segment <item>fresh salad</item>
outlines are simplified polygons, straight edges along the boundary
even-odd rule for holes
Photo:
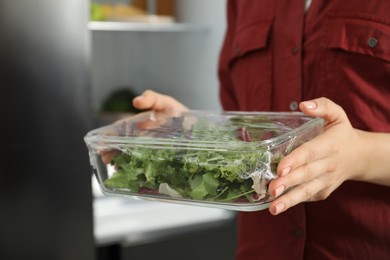
[[[139,145],[133,145],[120,149],[120,154],[113,157],[111,162],[115,169],[115,173],[109,178],[104,181],[105,187],[111,190],[129,191],[135,193],[160,195],[194,200],[226,202],[256,202],[268,199],[268,184],[275,176],[274,174],[278,163],[282,156],[273,154],[265,147],[260,147],[257,141],[268,139],[282,130],[283,126],[268,121],[263,117],[232,117],[223,122],[211,122],[207,119],[194,121],[189,123],[180,117],[175,117],[157,128],[136,130],[142,132],[142,136],[138,138]],[[175,141],[157,145],[156,141],[169,139]],[[196,146],[202,142],[209,144]],[[133,130],[132,135],[137,135]],[[227,144],[224,149],[223,143]]]

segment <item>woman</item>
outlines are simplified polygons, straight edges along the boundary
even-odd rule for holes
[[[313,140],[299,147],[281,161],[278,167],[278,178],[271,182],[269,188],[273,195],[278,196],[290,186],[296,187],[273,201],[268,211],[239,214],[239,222],[237,259],[390,259],[390,168],[387,162],[390,158],[390,21],[390,1],[372,1],[316,0],[305,12],[305,1],[275,0],[228,0],[228,26],[224,43],[221,53],[219,70],[221,102],[225,110],[264,111],[282,111],[299,109],[307,115],[323,118],[326,123],[324,132]],[[184,105],[170,97],[147,90],[143,95],[133,99],[134,106],[141,109],[167,110],[172,109],[187,109]]]

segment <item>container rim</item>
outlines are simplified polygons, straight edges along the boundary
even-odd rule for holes
[[[154,148],[167,146],[184,147],[195,149],[221,149],[223,150],[235,148],[241,148],[239,149],[258,147],[267,147],[279,144],[293,137],[306,130],[318,125],[318,126],[323,124],[323,118],[312,117],[308,116],[301,112],[256,112],[234,111],[223,111],[219,112],[203,110],[188,110],[187,113],[196,115],[197,113],[215,115],[244,116],[261,115],[276,118],[286,119],[291,118],[298,118],[307,119],[307,121],[299,126],[288,131],[278,136],[270,138],[265,140],[249,142],[239,141],[208,141],[196,140],[170,139],[150,137],[120,136],[102,134],[103,130],[111,129],[116,124],[129,120],[131,117],[120,120],[112,124],[100,127],[90,131],[85,135],[84,140],[87,145],[90,146],[101,144],[110,147],[111,145],[116,146],[129,146],[133,145]],[[142,112],[145,113],[155,113],[152,111]]]

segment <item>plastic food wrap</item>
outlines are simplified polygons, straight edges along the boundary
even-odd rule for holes
[[[312,118],[299,113],[247,112],[174,111],[172,112],[144,112],[90,132],[84,137],[89,150],[91,165],[100,185],[102,192],[107,195],[118,195],[134,198],[197,205],[243,211],[253,211],[265,209],[274,198],[268,192],[268,183],[276,177],[276,169],[280,160],[295,148],[314,137],[321,132],[323,121],[318,118]]]

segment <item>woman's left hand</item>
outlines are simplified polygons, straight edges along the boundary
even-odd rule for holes
[[[302,202],[324,200],[337,188],[346,180],[358,178],[365,166],[364,161],[362,156],[364,148],[363,142],[361,136],[361,131],[354,129],[351,125],[343,109],[328,99],[324,98],[320,98],[314,100],[302,102],[300,106],[301,111],[310,116],[323,118],[325,121],[323,134],[322,133],[310,141],[301,145],[284,158],[279,164],[277,173],[278,177],[270,183],[269,188],[272,195],[277,197],[271,204],[269,210],[271,214],[276,215]],[[295,187],[279,197],[288,187]]]

